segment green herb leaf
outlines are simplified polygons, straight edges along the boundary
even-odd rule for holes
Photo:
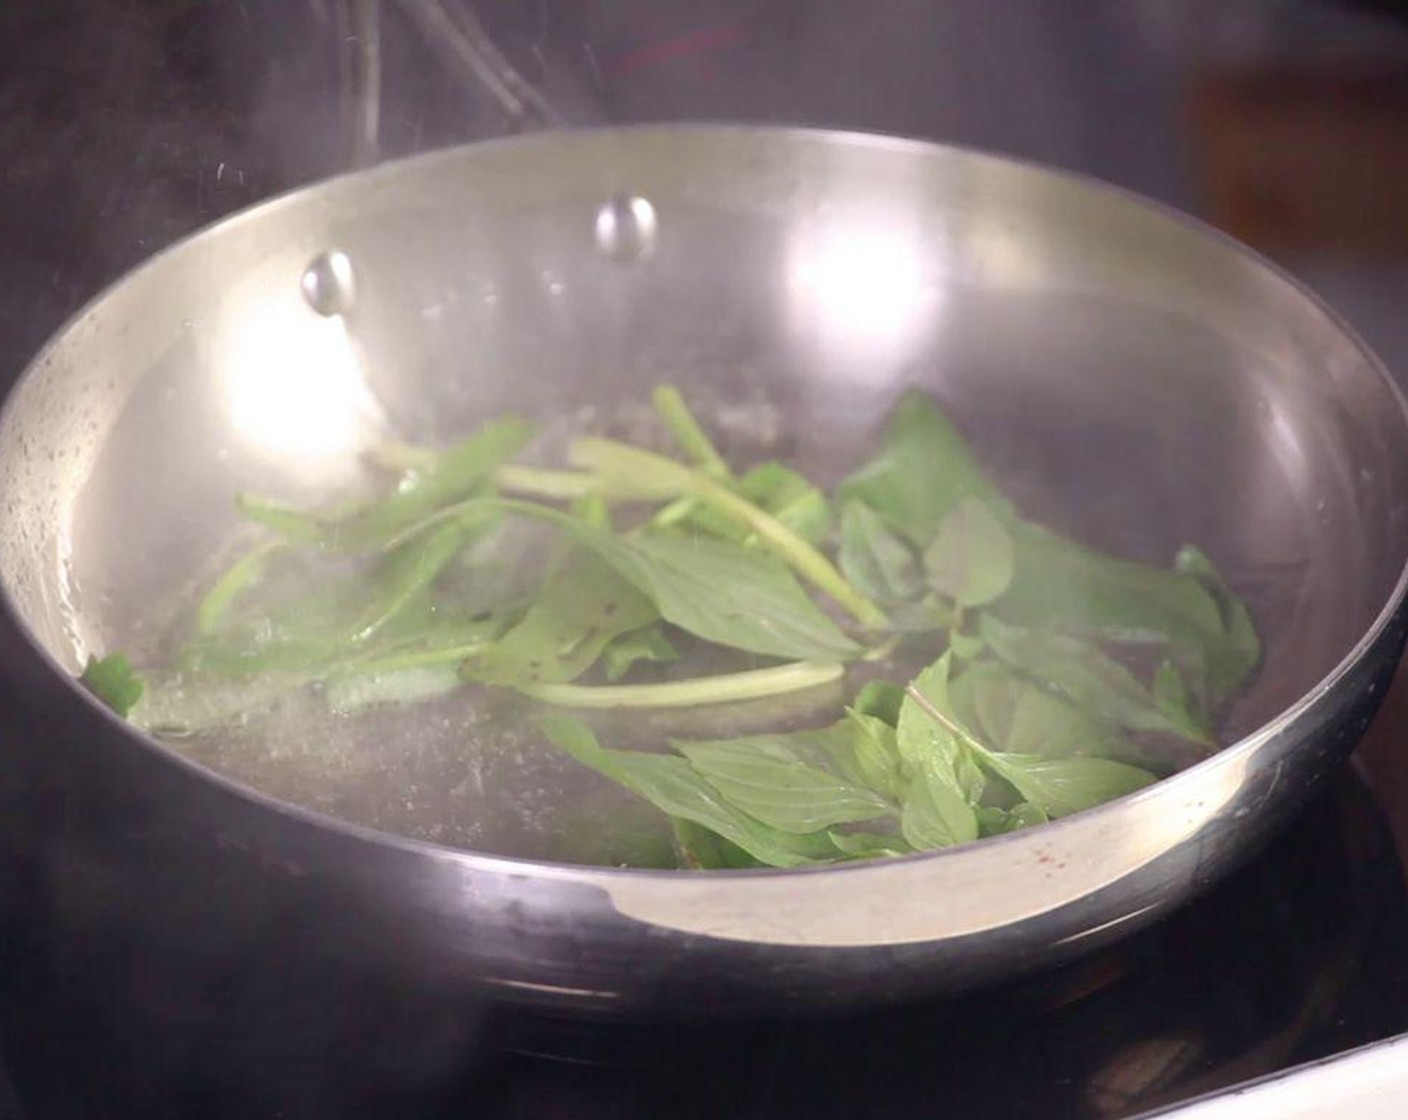
[[[1004,517],[1011,506],[985,476],[964,440],[946,415],[925,394],[913,389],[903,395],[891,413],[878,454],[843,481],[837,492],[842,502],[860,501],[884,517],[893,528],[908,536],[917,547],[926,547],[936,534],[944,517],[966,497],[978,497]]]
[[[689,820],[674,817],[671,822],[675,838],[675,847],[680,863],[687,868],[697,870],[727,870],[754,869],[767,866],[735,844],[712,831]]]
[[[1079,812],[1129,794],[1154,782],[1155,776],[1141,769],[1112,760],[1097,758],[1077,758],[1055,759],[994,752],[987,752],[980,759],[992,772],[1012,785],[1023,799],[1052,819]]]
[[[871,820],[890,811],[885,798],[807,763],[784,736],[755,736],[728,740],[704,741],[672,741],[672,747],[732,805],[762,823],[788,833],[813,833],[838,824]]]
[[[603,494],[629,499],[665,500],[673,496],[687,496],[748,529],[760,548],[766,549],[866,625],[878,626],[885,621],[884,613],[846,581],[826,557],[810,543],[772,515],[718,481],[658,455],[613,440],[579,439],[573,443],[568,453],[575,464],[589,469],[598,478]]]
[[[768,461],[750,470],[739,481],[736,488],[740,495],[766,512],[801,538],[815,545],[824,541],[831,529],[832,516],[829,502],[824,493],[802,474],[775,461]]]
[[[857,831],[843,832],[831,829],[828,834],[831,841],[843,855],[851,859],[892,858],[914,853],[914,849],[898,834]]]
[[[918,561],[910,545],[866,504],[852,500],[842,507],[839,565],[844,576],[860,590],[880,603],[889,605],[914,599],[922,592],[924,584]]]
[[[466,498],[487,481],[497,467],[518,453],[532,436],[531,426],[508,416],[486,425],[475,435],[444,451],[434,453],[426,468],[408,471],[392,494],[335,517],[312,514],[250,495],[239,495],[240,510],[252,520],[263,523],[291,543],[314,546],[334,552],[362,553],[381,549],[403,532],[447,505]]]
[[[451,523],[438,526],[421,536],[395,548],[387,554],[372,579],[371,601],[351,627],[349,643],[364,643],[395,623],[420,600],[466,542],[466,531],[460,524]]]
[[[809,835],[791,834],[765,825],[728,803],[709,782],[682,757],[602,748],[590,730],[579,721],[557,716],[542,722],[546,733],[556,745],[577,760],[637,794],[668,815],[698,824],[718,834],[764,864],[777,867],[794,867],[835,858],[838,850],[825,833]]]
[[[900,710],[905,698],[905,690],[900,686],[887,681],[875,680],[864,685],[858,694],[852,706],[853,710],[860,714],[878,718],[892,727],[897,726]]]
[[[1067,757],[1087,755],[1125,757],[1133,752],[1130,744],[1110,721],[1077,707],[1073,703],[1024,677],[1018,676],[999,662],[985,661],[972,665],[950,683],[950,695],[961,724],[977,731],[983,742],[1012,753],[1038,755],[1045,757]]]
[[[551,576],[520,622],[505,633],[488,651],[465,662],[462,677],[484,683],[515,687],[572,681],[582,674],[617,637],[653,622],[658,616],[654,602],[591,549],[579,547],[571,551]]]
[[[1094,638],[1121,642],[1170,645],[1188,657],[1217,659],[1226,639],[1217,603],[1198,579],[1182,572],[1165,570],[1099,553],[1029,523],[1013,525],[1015,572],[1012,584],[991,609],[1005,621],[1031,628],[1059,629]]]
[[[979,658],[987,648],[986,639],[980,634],[973,634],[955,629],[950,631],[949,638],[949,648],[956,661],[971,662]]]
[[[594,533],[592,543],[620,572],[652,597],[667,621],[708,641],[761,654],[804,660],[850,659],[860,650],[803,591],[789,571],[771,557],[726,541],[658,532],[631,540],[600,540]]]
[[[922,698],[923,704],[907,694],[898,715],[896,746],[906,772],[910,775],[902,803],[901,826],[906,839],[918,850],[973,840],[979,832],[973,803],[981,794],[982,776],[973,777],[975,769],[964,747],[948,725],[936,721],[930,711],[952,712],[947,689],[949,659],[947,654],[915,678],[909,687]]]
[[[1026,802],[1020,802],[1008,809],[991,806],[981,806],[977,811],[981,835],[985,837],[1011,832],[1047,823],[1050,819],[1039,807]]]
[[[996,655],[1013,668],[1060,691],[1079,707],[1100,714],[1123,728],[1170,733],[1204,744],[1207,740],[1201,729],[1184,726],[1168,717],[1149,692],[1128,670],[1090,643],[1066,635],[1008,626],[989,614],[981,618],[981,631]]]
[[[1178,669],[1172,661],[1164,660],[1155,672],[1152,690],[1153,699],[1160,712],[1174,725],[1183,729],[1183,736],[1191,740],[1211,744],[1212,732],[1206,720],[1201,714]]]
[[[620,635],[608,645],[604,651],[602,660],[607,680],[613,683],[619,681],[639,662],[668,662],[677,660],[679,655],[658,624],[653,624]]]
[[[134,671],[127,657],[121,653],[114,653],[100,659],[90,656],[79,681],[97,698],[119,716],[126,717],[142,697],[144,690],[143,682]]]
[[[1014,549],[1010,533],[984,501],[974,497],[964,497],[944,516],[934,539],[923,552],[923,565],[931,587],[966,608],[984,606],[999,597],[1011,583],[1014,571]]]
[[[976,839],[978,835],[978,821],[974,810],[948,774],[931,765],[926,765],[910,778],[902,803],[900,820],[903,837],[915,850],[926,850],[951,846]]]
[[[957,773],[957,765],[961,755],[960,743],[950,728],[939,722],[911,695],[906,695],[900,707],[897,722],[897,748],[904,765],[910,771],[917,771],[930,766],[938,766],[937,773],[948,780],[955,789],[960,789]],[[946,716],[951,724],[958,723],[948,694],[949,658],[946,654],[917,676],[909,687],[921,696],[929,708]]]
[[[1210,705],[1221,705],[1241,688],[1261,658],[1261,645],[1246,604],[1236,596],[1206,554],[1192,545],[1185,545],[1176,556],[1175,568],[1195,578],[1216,602],[1223,624],[1223,642],[1214,644],[1208,652]]]
[[[843,748],[836,752],[837,763],[842,773],[859,785],[875,791],[885,797],[897,800],[903,787],[903,779],[895,727],[883,719],[854,708],[847,709],[848,726]]]

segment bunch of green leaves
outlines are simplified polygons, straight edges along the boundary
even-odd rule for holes
[[[672,820],[682,863],[695,868],[790,867],[910,853],[947,847],[1068,815],[1136,790],[1156,779],[1148,771],[1108,758],[992,748],[966,727],[949,687],[950,660],[946,654],[901,692],[882,685],[863,692],[841,720],[816,730],[705,741],[672,740],[670,754],[603,748],[585,723],[563,715],[545,721],[545,730],[555,743],[579,761],[651,802]],[[1051,749],[1057,741],[1041,738],[1029,746]],[[961,684],[976,670],[970,666],[955,684]]]
[[[389,476],[379,497],[328,514],[241,494],[238,507],[263,535],[210,585],[171,661],[136,674],[121,655],[90,663],[83,680],[103,701],[147,728],[186,731],[246,715],[293,689],[316,689],[336,711],[417,701],[463,687],[511,689],[544,704],[573,708],[666,708],[749,701],[837,682],[855,665],[898,650],[929,665],[904,686],[872,683],[836,721],[818,730],[710,741],[671,740],[668,754],[603,749],[586,725],[564,716],[547,724],[553,743],[656,806],[671,820],[682,860],[691,867],[788,866],[913,852],[960,843],[1072,813],[1147,784],[1162,739],[1210,750],[1217,713],[1244,685],[1261,654],[1249,613],[1204,554],[1188,545],[1167,569],[1104,555],[1023,517],[983,470],[953,423],[927,396],[910,391],[897,403],[875,452],[830,493],[785,463],[770,460],[738,470],[723,457],[676,389],[663,385],[652,399],[675,454],[601,437],[574,439],[560,468],[523,461],[533,430],[508,417],[445,449],[386,444],[370,457]]]

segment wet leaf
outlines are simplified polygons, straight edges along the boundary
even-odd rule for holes
[[[116,714],[126,717],[142,697],[144,690],[143,682],[133,669],[127,657],[121,653],[112,653],[100,659],[90,656],[84,670],[79,679],[85,688]]]
[[[484,653],[465,662],[461,675],[483,683],[514,687],[575,681],[616,638],[653,622],[659,615],[652,601],[592,550],[579,548],[570,552],[552,574],[521,620]]]
[[[671,742],[674,749],[732,805],[762,823],[788,833],[812,833],[840,824],[871,820],[888,812],[889,805],[880,795],[806,763],[784,736],[756,736],[728,740]]]
[[[525,447],[533,428],[516,418],[506,417],[485,425],[473,436],[443,451],[432,452],[424,468],[406,471],[399,484],[388,496],[363,504],[342,515],[313,514],[261,498],[241,494],[238,505],[246,516],[263,524],[293,544],[308,545],[335,552],[361,553],[379,550],[398,535],[442,508],[473,495],[498,467]]]
[[[930,585],[940,593],[967,608],[983,606],[998,598],[1011,584],[1014,571],[1014,551],[1011,534],[985,502],[972,496],[961,500],[941,521],[938,532],[923,554],[924,570]]]
[[[944,517],[965,497],[983,498],[995,510],[1006,512],[1010,505],[983,473],[965,440],[945,414],[924,393],[911,389],[900,398],[890,415],[878,453],[843,481],[836,491],[841,502],[860,501],[880,515],[921,549],[933,539]]]
[[[1103,758],[1076,758],[1054,759],[994,752],[981,755],[983,763],[997,776],[1010,783],[1020,796],[1047,816],[1054,819],[1080,812],[1131,793],[1154,782],[1155,776],[1139,768]]]
[[[976,839],[978,835],[978,821],[974,810],[950,776],[934,766],[926,765],[913,774],[906,789],[901,808],[901,831],[906,841],[918,851],[952,846]]]
[[[984,616],[981,623],[983,634],[996,655],[1015,670],[1058,690],[1079,708],[1095,713],[1129,730],[1171,733],[1204,744],[1207,738],[1169,718],[1150,693],[1129,670],[1090,643],[1063,634],[1008,626],[991,616]]]
[[[768,866],[793,867],[836,858],[838,851],[825,833],[808,835],[791,834],[765,825],[732,806],[684,757],[602,748],[590,730],[578,720],[556,716],[543,721],[544,730],[557,746],[587,766],[641,796],[667,815],[695,823],[715,833]]]
[[[918,561],[911,547],[901,535],[891,529],[881,517],[863,503],[851,501],[842,508],[839,565],[844,576],[861,591],[883,604],[889,605],[910,600],[921,594],[924,584]]]
[[[680,656],[657,623],[619,635],[604,650],[602,659],[607,679],[612,682],[620,681],[639,662],[668,662],[676,660]]]

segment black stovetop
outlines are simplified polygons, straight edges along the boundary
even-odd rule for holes
[[[863,1015],[720,1025],[635,1025],[559,1020],[474,1001],[463,993],[391,990],[369,977],[271,972],[233,989],[222,977],[184,972],[179,961],[153,967],[139,1007],[102,995],[130,987],[103,984],[104,955],[120,968],[124,955],[95,944],[96,968],[65,974],[12,937],[4,949],[0,1037],[23,1116],[56,1120],[103,1115],[206,1118],[477,1117],[534,1120],[622,1117],[912,1117],[920,1102],[938,1114],[972,1120],[1041,1114],[1048,1120],[1114,1120],[1199,1095],[1408,1030],[1408,892],[1386,820],[1360,777],[1349,771],[1252,864],[1159,926],[1068,966],[967,996]],[[0,1117],[16,1104],[0,1089]]]

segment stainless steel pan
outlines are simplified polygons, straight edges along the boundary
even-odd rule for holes
[[[1408,533],[1408,417],[1388,377],[1340,321],[1289,279],[1206,229],[1106,187],[994,158],[911,142],[785,129],[671,127],[554,134],[452,150],[318,185],[238,216],[164,253],[91,304],[26,371],[0,418],[3,756],[3,867],[27,887],[28,917],[51,930],[148,937],[218,961],[288,931],[345,960],[462,983],[511,999],[609,1014],[718,1013],[892,1000],[971,985],[1074,954],[1154,921],[1253,850],[1359,740],[1401,651]],[[1025,506],[1111,550],[1162,560],[1184,539],[1208,546],[1255,608],[1268,651],[1257,685],[1230,718],[1235,746],[1148,791],[1056,824],[934,855],[811,872],[701,874],[634,872],[492,856],[390,834],[414,824],[349,801],[343,821],[250,789],[128,729],[89,700],[67,679],[89,649],[146,641],[229,533],[231,493],[246,486],[314,499],[348,480],[363,445],[387,432],[443,439],[507,408],[545,418],[618,409],[664,376],[681,383],[739,440],[771,445],[834,478],[861,451],[891,398],[912,382],[929,387],[974,434],[983,455]],[[495,790],[488,789],[474,823],[494,851]],[[392,768],[367,796],[405,779]],[[318,805],[316,789],[281,791]]]

